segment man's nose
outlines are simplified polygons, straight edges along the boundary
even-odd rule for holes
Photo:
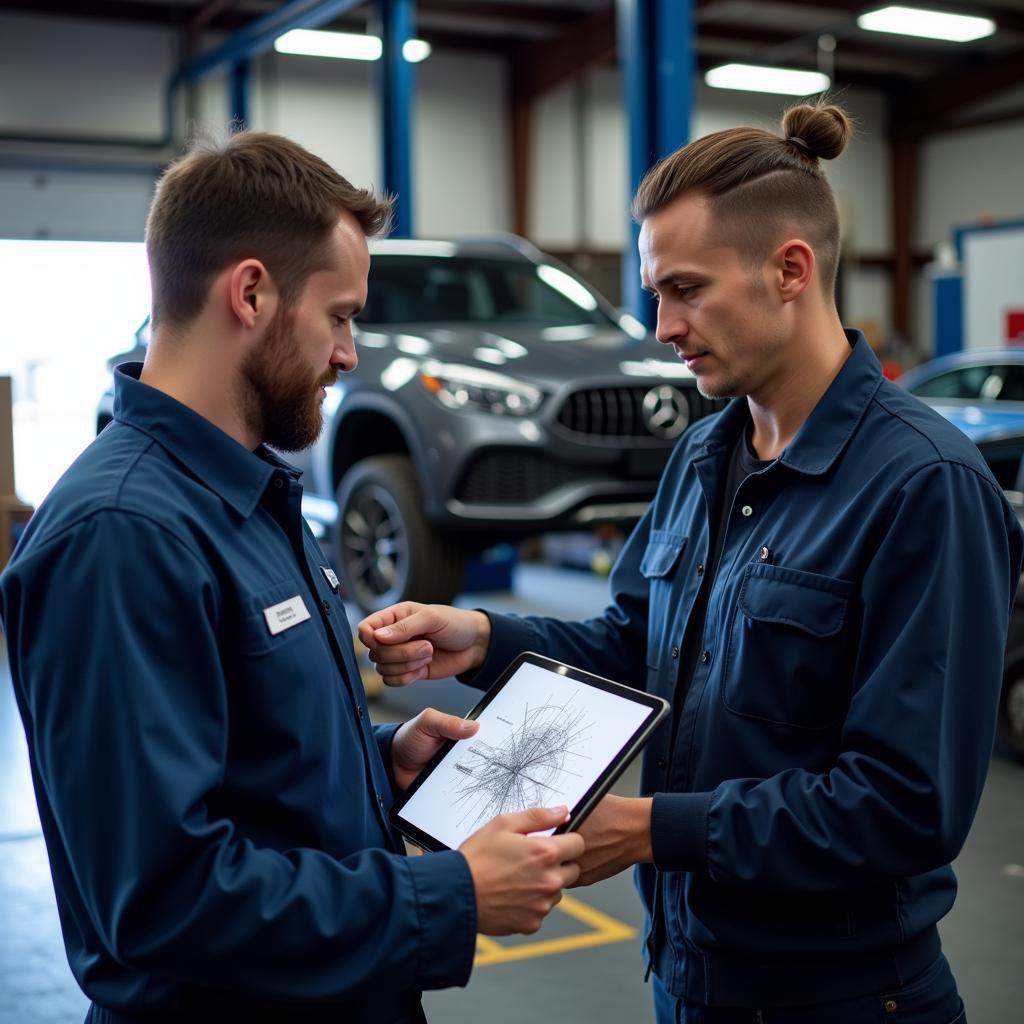
[[[355,369],[358,363],[358,356],[353,336],[349,333],[347,339],[336,347],[332,356],[331,364],[338,367],[341,372],[350,372]]]
[[[656,337],[658,341],[664,344],[670,344],[682,337],[688,332],[688,326],[683,318],[670,312],[662,303],[657,309]]]

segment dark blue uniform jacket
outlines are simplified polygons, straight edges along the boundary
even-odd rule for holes
[[[148,1010],[166,1011],[168,1019],[323,1019],[378,1023],[419,1019],[419,990],[467,982],[475,947],[475,900],[469,868],[459,852],[408,858],[385,818],[393,795],[388,770],[393,729],[370,724],[342,601],[321,570],[326,560],[301,517],[298,475],[266,449],[252,454],[194,412],[136,380],[140,367],[124,366],[116,375],[115,420],[73,465],[33,517],[0,584],[12,676],[28,739],[33,776],[69,961],[99,1020],[122,1021]],[[272,634],[264,611],[284,604],[283,629]]]
[[[780,459],[743,481],[732,507],[692,682],[680,707],[675,741],[668,721],[644,749],[642,791],[653,795],[653,865],[640,866],[637,881],[649,915],[646,955],[673,994],[712,1004],[759,1006],[808,1004],[896,987],[934,959],[940,949],[935,924],[953,904],[956,883],[950,864],[965,840],[980,797],[993,741],[1008,616],[1021,568],[1023,532],[974,445],[953,426],[884,378],[864,339],[851,331],[852,355]],[[535,650],[676,700],[679,651],[698,589],[708,581],[709,522],[717,523],[730,452],[750,418],[745,399],[685,433],[674,452],[652,505],[629,539],[611,575],[612,603],[601,617],[582,623],[496,616],[488,661],[476,677],[483,684],[520,650]]]

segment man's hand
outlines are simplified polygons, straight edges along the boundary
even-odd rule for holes
[[[623,798],[611,794],[604,797],[580,827],[579,832],[586,840],[586,851],[580,862],[581,873],[575,885],[588,885],[611,876],[637,863],[650,862],[653,858],[651,847],[651,811],[653,802],[651,798]]]
[[[404,724],[395,734],[392,746],[392,761],[394,778],[400,789],[406,790],[447,739],[460,740],[469,738],[479,730],[479,723],[428,708]]]
[[[357,627],[360,641],[365,645],[385,684],[392,686],[404,686],[420,679],[439,679],[459,674],[480,666],[485,659],[490,640],[490,619],[481,612],[438,605],[424,605],[413,602],[402,602],[368,616]]]
[[[539,929],[544,918],[561,899],[561,890],[575,882],[579,874],[578,859],[583,855],[585,844],[582,836],[572,833],[554,836],[532,836],[528,834],[557,827],[567,819],[567,808],[534,808],[516,813],[499,815],[464,842],[460,848],[469,865],[476,893],[478,931],[486,935],[531,934]]]

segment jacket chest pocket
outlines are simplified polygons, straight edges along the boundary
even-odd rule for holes
[[[851,656],[848,614],[853,586],[847,581],[773,565],[758,564],[747,566],[730,625],[722,690],[724,704],[734,714],[797,728],[818,729],[833,725],[842,719],[848,705]]]
[[[272,729],[274,721],[283,722],[290,719],[308,724],[330,706],[330,682],[336,674],[320,627],[316,620],[321,611],[292,583],[273,588],[253,599],[241,617],[237,645],[228,655],[237,700],[236,713],[259,729]],[[283,603],[285,607],[283,613],[274,610]]]
[[[650,669],[657,669],[672,660],[670,652],[673,644],[674,624],[673,578],[686,544],[686,538],[682,535],[660,530],[652,530],[640,567],[641,574],[648,581],[648,625],[646,663]]]

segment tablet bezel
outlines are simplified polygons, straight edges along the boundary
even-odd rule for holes
[[[554,830],[556,834],[575,830],[607,792],[669,713],[670,704],[662,698],[533,652],[523,652],[508,665],[479,701],[464,717],[475,720],[505,686],[523,664],[532,664],[646,707],[650,712],[570,812],[570,820]],[[448,846],[401,816],[402,808],[425,782],[458,741],[447,740],[409,787],[396,800],[389,813],[390,822],[404,837],[417,846],[430,852],[450,850]]]

